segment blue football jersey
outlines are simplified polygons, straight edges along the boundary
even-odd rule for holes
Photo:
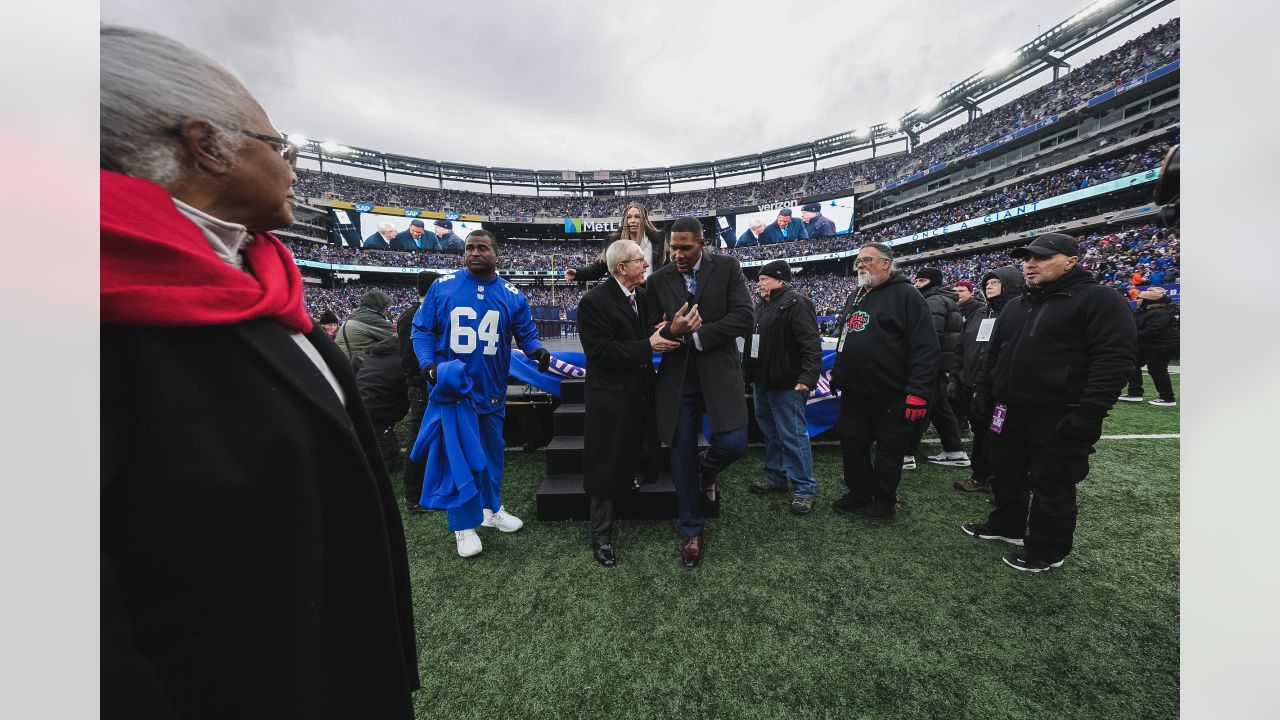
[[[484,282],[462,269],[433,283],[414,317],[411,338],[420,367],[456,359],[463,361],[473,384],[472,397],[479,413],[504,412],[507,383],[511,359],[511,342],[513,335],[521,350],[527,353],[542,347],[527,300],[521,291],[499,276]]]

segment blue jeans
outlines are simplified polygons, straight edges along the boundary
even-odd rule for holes
[[[805,413],[807,394],[791,390],[767,390],[762,383],[753,383],[756,419],[765,439],[765,482],[771,485],[785,487],[790,480],[796,496],[813,497],[815,492],[811,446]]]

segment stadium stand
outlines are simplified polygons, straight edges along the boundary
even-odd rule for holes
[[[863,184],[885,185],[942,162],[959,158],[970,150],[1046,118],[1079,109],[1090,97],[1122,85],[1156,68],[1180,60],[1180,21],[1176,17],[1061,77],[1057,82],[1039,87],[975,119],[916,146],[911,152],[862,160],[818,171],[743,184],[681,192],[602,197],[539,196],[492,193],[384,182],[339,174],[299,169],[298,195],[307,198],[324,198],[490,216],[531,217],[538,215],[608,217],[629,200],[641,200],[653,211],[673,216],[711,213],[718,208],[729,208],[844,190]]]

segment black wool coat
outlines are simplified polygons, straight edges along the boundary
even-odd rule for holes
[[[406,548],[396,502],[347,359],[318,326],[304,336],[336,378],[345,396],[345,409],[325,377],[278,322],[264,319],[213,327],[102,326],[101,464],[102,642],[102,716],[108,718],[413,718],[410,694],[419,685]]]
[[[749,338],[754,326],[753,304],[738,260],[731,256],[703,252],[694,304],[698,305],[703,324],[699,334],[703,350],[697,350],[692,336],[686,336],[684,345],[663,355],[659,366],[655,390],[658,437],[669,446],[674,435],[681,395],[688,365],[694,362],[713,434],[747,426],[748,418],[742,368],[736,338]],[[648,302],[648,326],[652,327],[662,320],[663,314],[670,320],[689,297],[684,280],[673,261],[654,272],[646,282]]]
[[[595,497],[617,500],[630,488],[642,457],[655,446],[652,351],[648,339],[652,332],[643,323],[646,301],[644,287],[637,288],[638,317],[632,310],[620,285],[611,278],[587,292],[578,306],[578,326],[586,361],[584,454],[583,486],[585,492]]]

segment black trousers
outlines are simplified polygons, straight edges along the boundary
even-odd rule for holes
[[[1168,368],[1171,358],[1169,353],[1140,348],[1136,365],[1130,377],[1128,391],[1129,396],[1141,397],[1143,393],[1142,369],[1145,366],[1152,379],[1160,399],[1168,401],[1175,401],[1172,384]]]
[[[407,501],[418,502],[421,497],[425,471],[425,462],[413,462],[406,452],[403,467],[403,476],[404,496]],[[411,387],[409,391],[410,408],[409,412],[410,422],[410,429],[407,445],[411,449],[419,434],[426,407],[427,397],[425,388],[415,388]]]
[[[921,439],[931,422],[939,434],[943,450],[949,452],[963,451],[963,447],[957,418],[945,395],[946,375],[940,375],[935,385],[928,407],[925,419],[918,423],[910,445],[906,455],[915,455]]]
[[[590,496],[590,538],[593,545],[607,544],[611,543],[612,535],[612,529],[616,514],[613,500]]]
[[[973,433],[973,446],[970,454],[971,464],[971,475],[980,482],[989,483],[992,472],[988,453],[987,442],[991,417],[977,417],[970,414],[968,409],[974,395],[974,388],[970,386],[962,386],[960,398],[956,402],[964,411],[969,420],[969,424]]]
[[[374,424],[378,443],[385,468],[389,470],[400,463],[400,443],[396,433],[395,424],[386,425]]]
[[[854,500],[860,504],[865,502],[896,503],[896,491],[901,479],[903,458],[911,444],[917,426],[925,424],[923,419],[912,423],[905,420],[905,393],[885,395],[855,395],[845,392],[841,397],[841,412],[838,426],[842,452],[845,483]]]
[[[1077,519],[1077,498],[1076,485],[1088,475],[1088,456],[1094,452],[1092,444],[1064,441],[1053,430],[1066,412],[1048,412],[1010,406],[1001,433],[989,433],[987,444],[993,473],[992,482],[993,501],[995,506],[986,523],[990,531],[1008,537],[1022,537],[1027,554],[1034,559],[1056,562],[1071,552]]]

